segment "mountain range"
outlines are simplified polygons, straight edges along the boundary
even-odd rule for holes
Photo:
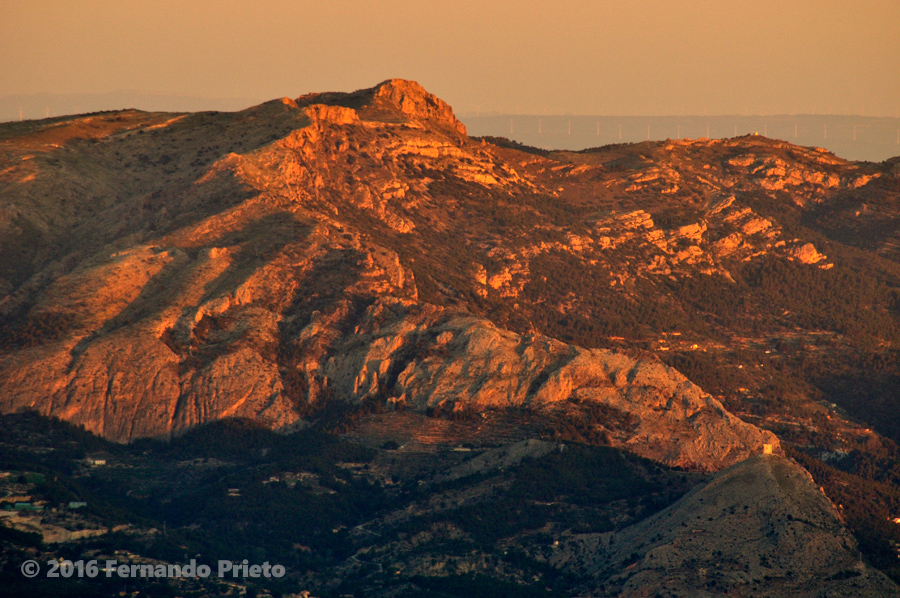
[[[402,508],[380,507],[355,524],[380,539],[355,541],[349,561],[329,555],[301,579],[317,592],[343,592],[327,579],[352,579],[373,595],[454,595],[452,579],[488,580],[564,595],[897,595],[900,492],[897,344],[900,340],[900,160],[853,163],[817,147],[804,147],[760,135],[617,144],[576,152],[534,148],[500,137],[470,137],[449,106],[413,82],[395,79],[354,93],[318,93],[272,101],[233,113],[110,112],[0,124],[0,411],[60,419],[114,443],[177,442],[225,421],[249,422],[289,439],[324,430],[366,450],[372,467],[358,476],[383,485],[382,468],[427,490]],[[615,523],[581,529],[556,511],[537,528],[511,526],[509,535],[482,537],[466,522],[505,488],[507,505],[561,505],[580,514],[585,500],[551,479],[541,499],[536,470],[581,450],[589,455],[563,465],[587,476],[605,459],[637,459],[622,479],[663,485],[680,470],[696,477],[683,490],[644,508],[597,499]],[[497,565],[490,558],[515,545],[530,565]],[[454,561],[443,545],[451,540],[478,545]],[[398,532],[414,518],[421,530]]]

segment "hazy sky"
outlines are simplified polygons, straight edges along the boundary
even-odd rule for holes
[[[358,1],[218,0],[214,2],[183,0],[0,0],[0,96],[49,92],[64,94],[137,90],[210,97],[267,99],[325,90],[351,91],[392,77],[413,78],[463,112],[618,114],[833,113],[900,116],[900,0],[644,0],[556,0]]]

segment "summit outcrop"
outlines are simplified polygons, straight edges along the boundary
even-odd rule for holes
[[[379,84],[372,88],[352,93],[313,93],[302,96],[296,100],[296,106],[325,105],[339,105],[375,115],[392,112],[413,122],[450,130],[462,135],[466,134],[466,126],[456,118],[451,107],[441,99],[428,92],[418,82],[402,79],[390,79]]]

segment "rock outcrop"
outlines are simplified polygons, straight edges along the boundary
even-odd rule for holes
[[[466,135],[466,128],[454,115],[451,107],[439,98],[429,93],[417,82],[399,79],[391,79],[375,87],[373,96],[376,101],[386,102],[395,107],[403,114],[415,119],[436,122],[462,135]]]
[[[575,347],[540,335],[522,336],[498,328],[487,320],[463,314],[454,314],[406,301],[382,299],[371,306],[355,326],[355,332],[333,348],[333,355],[317,364],[305,363],[307,372],[316,367],[333,392],[359,402],[385,396],[391,406],[424,412],[436,409],[467,411],[528,407],[536,413],[563,408],[567,402],[602,404],[620,415],[632,425],[604,429],[613,444],[670,465],[703,470],[716,470],[763,451],[763,444],[779,445],[775,436],[745,423],[726,411],[721,404],[675,370],[653,359],[637,360],[619,352]],[[335,331],[318,326],[313,334],[301,333],[308,343],[315,343],[318,336],[333,336]]]

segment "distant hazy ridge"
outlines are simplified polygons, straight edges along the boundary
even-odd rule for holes
[[[610,144],[654,140],[686,138],[727,138],[754,133],[788,141],[797,145],[823,147],[846,159],[855,160],[882,161],[900,154],[900,118],[829,115],[717,116],[616,116],[508,115],[461,116],[472,136],[503,136],[528,145],[548,149],[563,149],[578,150]]]

